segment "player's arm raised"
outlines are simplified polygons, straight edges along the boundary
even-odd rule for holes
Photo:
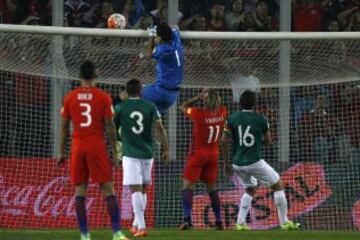
[[[65,162],[65,149],[66,139],[69,133],[70,119],[62,117],[61,120],[60,140],[60,154],[58,158],[56,163],[56,167],[58,167]]]
[[[105,118],[104,123],[105,123],[105,127],[110,139],[110,141],[113,157],[112,156],[112,161],[115,166],[119,166],[121,160],[119,157],[118,151],[117,148],[117,137],[115,125],[113,118],[112,117],[110,118]]]
[[[169,162],[169,147],[167,135],[164,127],[161,120],[159,120],[161,119],[157,120],[155,124],[158,136],[160,141],[163,148],[163,153],[162,157],[165,164],[168,164]]]
[[[148,28],[148,30],[147,30],[150,37],[148,41],[147,47],[146,50],[146,54],[149,59],[152,58],[153,53],[155,45],[155,40],[157,29],[155,25],[153,28]]]
[[[180,111],[181,110],[185,115],[187,111],[189,107],[190,107],[195,103],[198,101],[202,100],[205,94],[207,94],[208,90],[209,89],[204,89],[200,94],[186,101],[181,105],[179,107]]]
[[[266,145],[271,145],[272,141],[271,133],[270,129],[270,125],[268,121],[265,118],[264,120],[264,124],[262,125],[264,125],[263,129],[264,127],[263,133],[264,131],[263,142]]]
[[[226,125],[225,124],[222,140],[221,146],[222,148],[222,153],[224,162],[225,172],[228,176],[231,176],[233,174],[232,170],[232,166],[229,157],[230,145],[232,141],[231,134],[232,134],[230,128]]]
[[[269,132],[268,130],[264,136],[264,141],[263,141],[265,145],[271,145],[272,141],[271,134],[270,133],[270,129]]]

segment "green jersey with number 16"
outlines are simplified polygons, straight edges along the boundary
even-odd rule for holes
[[[269,125],[265,117],[253,111],[244,110],[239,112],[234,113],[229,116],[227,122],[227,127],[225,130],[225,134],[231,134],[233,142],[233,164],[240,166],[245,166],[253,164],[262,159],[262,146],[263,138],[266,133],[269,129]]]
[[[117,126],[121,126],[121,136],[123,152],[123,155],[128,157],[142,159],[153,159],[152,131],[152,127],[153,123],[160,120],[160,115],[155,106],[151,103],[145,100],[138,98],[130,98],[127,100],[117,105],[115,109],[115,122]]]

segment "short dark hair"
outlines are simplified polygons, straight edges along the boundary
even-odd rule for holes
[[[250,110],[254,108],[257,102],[257,96],[255,92],[248,90],[247,90],[241,95],[240,100],[240,102],[241,108],[246,110]]]
[[[130,79],[126,84],[126,90],[128,95],[131,96],[140,96],[142,91],[142,83],[137,79]]]
[[[161,23],[157,25],[157,35],[161,38],[163,42],[171,42],[173,39],[172,30],[170,26],[165,22],[161,22]]]
[[[96,72],[96,68],[93,62],[86,60],[80,67],[80,78],[84,80],[92,80],[96,78],[97,76]]]

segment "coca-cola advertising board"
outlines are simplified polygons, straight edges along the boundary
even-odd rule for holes
[[[68,168],[55,169],[55,160],[51,159],[35,158],[0,158],[0,228],[71,228],[77,226],[76,220],[75,207],[74,188],[69,179]],[[101,228],[110,226],[110,222],[104,200],[98,185],[90,182],[88,186],[88,194],[86,200],[86,204],[89,226],[93,228]],[[122,226],[129,226],[133,219],[130,190],[122,187],[122,170],[119,168],[114,171],[114,179],[116,191],[121,211],[121,222]],[[154,222],[154,188],[152,185],[148,190],[148,200],[146,214],[148,226],[152,226]]]

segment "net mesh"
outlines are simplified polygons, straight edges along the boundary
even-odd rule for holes
[[[146,83],[154,82],[155,72],[148,69],[154,69],[154,62],[150,61],[145,57],[146,38],[122,38],[79,36],[54,37],[47,35],[2,33],[0,37],[0,44],[1,56],[0,62],[2,70],[40,76],[50,76],[59,78],[78,79],[78,67],[84,59],[92,60],[98,67],[100,71],[99,81],[107,83],[121,83],[134,76],[140,78]],[[224,87],[224,82],[228,82],[238,78],[242,75],[253,75],[260,80],[263,86],[279,85],[279,60],[280,46],[278,41],[272,40],[240,40],[184,40],[186,63],[185,68],[186,86],[193,87],[203,87],[203,82],[210,86],[219,87]],[[291,41],[291,85],[305,85],[319,83],[341,82],[358,80],[359,72],[359,40],[323,40],[301,41]],[[63,45],[63,52],[57,52],[55,46]],[[61,71],[52,70],[61,67]]]
[[[257,110],[265,114],[270,121],[274,143],[264,149],[264,158],[281,174],[289,203],[289,217],[303,224],[305,229],[354,229],[360,227],[360,129],[360,67],[359,40],[344,40],[291,41],[290,115],[290,155],[288,161],[280,163],[278,156],[280,147],[278,143],[281,132],[278,128],[280,119],[279,104],[281,100],[279,78],[279,41],[194,40],[186,39],[184,43],[186,56],[185,78],[178,100],[178,104],[199,93],[205,87],[215,87],[230,112],[239,110],[238,100],[242,91],[248,88],[260,91]],[[55,37],[44,35],[0,33],[0,123],[0,228],[76,228],[74,208],[73,190],[68,180],[68,169],[54,170],[54,161],[58,130],[59,112],[63,95],[78,84],[78,68],[84,59],[91,59],[99,68],[99,86],[116,97],[126,81],[135,77],[147,84],[153,82],[155,75],[155,63],[145,57],[146,39],[65,36]],[[170,116],[165,116],[165,123],[176,149],[172,153],[170,166],[162,166],[157,159],[154,170],[154,185],[149,191],[147,222],[157,227],[175,227],[182,222],[181,178],[191,139],[191,123],[179,111],[170,111]],[[222,215],[226,227],[231,227],[236,220],[240,197],[244,190],[236,179],[225,177],[221,163],[218,185],[222,202]],[[271,190],[261,187],[253,202],[248,221],[253,228],[264,229],[276,226],[278,222]],[[198,184],[195,191],[193,214],[195,228],[207,228],[213,226],[214,220],[204,185]],[[100,228],[108,226],[107,212],[97,186],[91,185],[88,198],[88,217],[90,226]],[[117,170],[115,176],[116,190],[121,201],[123,225],[130,225],[132,217],[129,190],[121,188],[121,171]],[[53,43],[63,45],[63,50],[58,52]]]

